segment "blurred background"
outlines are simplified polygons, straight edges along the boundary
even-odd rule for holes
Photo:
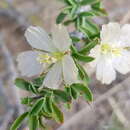
[[[15,78],[19,76],[19,73],[17,69],[16,58],[19,53],[26,50],[31,49],[28,45],[26,41],[24,36],[24,32],[29,25],[36,25],[43,26],[49,33],[51,26],[55,23],[55,19],[63,5],[59,0],[0,0],[0,130],[9,130],[10,125],[15,119],[18,115],[24,111],[24,107],[20,105],[20,98],[28,95],[24,90],[20,90],[15,87],[13,82]],[[65,123],[61,125],[57,125],[54,121],[48,123],[54,128],[49,130],[112,130],[130,130],[130,73],[124,76],[117,73],[117,79],[113,84],[105,86],[99,83],[96,79],[90,67],[90,70],[87,70],[93,79],[90,83],[90,87],[94,95],[94,101],[92,104],[88,104],[81,99],[74,103],[72,109],[68,111],[63,108],[65,115]],[[103,0],[103,5],[106,9],[108,13],[108,17],[94,18],[95,22],[101,25],[108,22],[108,20],[117,21],[124,24],[130,22],[130,0]],[[18,130],[29,130],[26,127],[26,123]]]

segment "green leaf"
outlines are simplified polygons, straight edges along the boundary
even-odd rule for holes
[[[50,114],[51,112],[52,114],[51,103],[51,98],[49,97],[45,97],[43,108],[45,112]]]
[[[84,81],[86,83],[90,82],[89,81],[89,78],[85,70],[84,69],[79,63],[75,62],[78,69],[80,79]]]
[[[67,94],[71,97],[72,95],[71,94],[71,90],[70,86],[66,86],[64,89]]]
[[[60,110],[57,106],[55,106],[57,105],[52,102],[52,112],[53,118],[57,121],[55,122],[62,123],[64,122],[64,120],[63,114]]]
[[[95,34],[99,33],[99,27],[95,24],[89,19],[86,19],[86,24],[85,24],[87,29],[93,34]]]
[[[75,27],[79,30],[80,30],[81,22],[81,18],[77,18],[75,23]]]
[[[66,102],[70,102],[71,101],[71,97],[65,92],[61,90],[55,90],[53,91],[54,95],[55,96],[61,100],[61,101]]]
[[[12,125],[10,129],[11,130],[17,130],[20,126],[24,119],[27,117],[28,113],[29,112],[26,112],[24,113],[17,118]]]
[[[38,121],[39,119],[39,126],[42,128],[40,129],[47,130],[47,126],[43,123],[42,118],[43,117],[39,117]]]
[[[72,53],[72,56],[76,59],[83,62],[90,62],[94,60],[94,58],[92,57],[83,55],[79,53]]]
[[[29,91],[30,91],[36,94],[37,92],[38,94],[38,91],[36,87],[35,88],[34,84],[30,84],[29,87]]]
[[[69,86],[67,86],[66,85],[65,90],[68,95],[70,95],[71,99],[74,98],[72,99],[76,99],[78,95],[77,91]],[[65,107],[66,105],[69,106],[66,104],[70,104],[71,103],[66,103]]]
[[[95,35],[99,34],[100,30],[99,32],[99,27],[95,24],[91,21],[93,20],[87,19],[84,17],[82,19],[82,24],[80,28],[83,30],[84,30],[85,34],[90,37],[94,35]]]
[[[94,39],[96,40],[92,41],[84,46],[79,52],[80,53],[84,54],[88,54],[92,48],[94,48],[98,43],[98,39]]]
[[[86,27],[79,26],[78,30],[79,28],[79,32],[80,30],[84,35],[85,33],[85,35],[90,41],[91,36],[92,36],[94,35],[85,28]]]
[[[100,16],[107,16],[107,13],[105,9],[101,8],[99,9],[94,9],[93,12],[95,15]]]
[[[37,88],[41,87],[42,84],[45,76],[41,76],[39,77],[34,79],[33,82],[34,86],[39,87]]]
[[[24,97],[26,98],[21,98],[21,104],[30,104],[33,100],[33,98],[29,97]]]
[[[100,9],[101,5],[101,2],[100,1],[96,1],[98,2],[94,3],[91,5],[92,9]]]
[[[18,78],[15,80],[15,84],[18,88],[28,91],[35,93],[37,93],[37,87],[34,86],[34,85],[23,79]]]
[[[69,15],[70,19],[74,19],[76,17],[77,13],[76,13],[78,9],[78,6],[76,5],[74,6],[73,6]]]
[[[72,42],[79,42],[80,40],[78,37],[72,36],[71,35]]]
[[[62,12],[57,16],[56,21],[57,25],[58,24],[62,23],[67,14]]]
[[[72,88],[71,86],[71,92],[72,98],[76,100],[78,97],[78,93],[75,88]]]
[[[80,5],[88,5],[86,4],[90,5],[95,3],[101,0],[82,0],[80,3]]]
[[[31,84],[23,79],[18,78],[15,80],[15,84],[18,88],[23,89],[29,91],[30,90],[29,87]]]
[[[73,45],[72,44],[70,48],[72,52],[73,53],[77,53],[78,52],[75,46]]]
[[[91,17],[96,15],[91,11],[87,11],[89,12],[83,12],[79,13],[80,18],[81,17],[86,17],[84,16],[88,17]]]
[[[69,15],[72,9],[72,6],[68,6],[66,7],[61,11],[64,13],[68,15],[68,13]]]
[[[29,119],[29,130],[37,130],[39,126],[39,122],[37,116],[30,116]]]
[[[39,113],[42,109],[44,101],[44,98],[41,98],[40,100],[39,98],[33,106],[30,112],[30,114],[31,116],[39,114]]]
[[[76,3],[76,1],[74,0],[67,0],[71,5],[75,5]]]
[[[43,116],[48,119],[52,119],[52,114],[45,112],[45,110],[43,108],[41,113],[42,115]]]
[[[67,25],[71,24],[75,22],[75,19],[71,19],[73,20],[67,20],[63,23],[65,26],[69,26]]]
[[[93,101],[93,96],[91,91],[88,87],[83,84],[77,83],[79,84],[72,84],[71,87],[74,88],[81,93],[84,97],[86,101]]]

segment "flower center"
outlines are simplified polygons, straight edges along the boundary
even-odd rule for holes
[[[101,52],[102,54],[106,54],[110,53],[116,56],[120,56],[122,51],[122,48],[117,47],[113,47],[108,44],[102,44],[101,47]]]
[[[53,53],[48,54],[46,53],[47,54],[42,54],[40,53],[37,58],[37,61],[41,64],[45,63],[50,64],[55,63],[60,60],[63,60],[61,59],[65,56],[63,55],[69,54],[66,52],[62,53],[64,52],[55,52]]]

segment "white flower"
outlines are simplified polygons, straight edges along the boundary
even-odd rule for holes
[[[33,51],[27,51],[20,54],[17,59],[18,63],[18,67],[21,72],[23,76],[27,76],[29,77],[38,75],[42,73],[42,72],[46,72],[47,68],[46,66],[52,65],[43,82],[43,86],[49,87],[52,88],[58,88],[62,81],[69,85],[73,83],[78,82],[77,77],[78,71],[76,66],[70,54],[70,50],[69,50],[71,43],[68,33],[65,27],[61,26],[62,25],[58,26],[55,25],[52,31],[52,40],[49,36],[42,28],[38,27],[32,26],[27,29],[25,33],[25,36],[28,42],[35,50]]]
[[[105,84],[109,84],[114,80],[116,79],[116,71],[121,72],[119,73],[125,74],[129,72],[130,70],[130,50],[129,52],[130,46],[130,25],[128,24],[125,25],[121,27],[121,25],[117,23],[110,23],[106,25],[104,25],[103,24],[100,38],[101,36],[101,44],[96,46],[96,47],[91,50],[90,55],[91,56],[95,57],[95,60],[89,64],[96,68],[96,76],[98,80]]]

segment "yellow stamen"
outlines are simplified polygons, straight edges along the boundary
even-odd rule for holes
[[[40,64],[44,63],[51,64],[57,62],[57,61],[62,60],[63,56],[67,54],[66,53],[58,52],[53,52],[55,53],[47,54],[42,54],[40,53],[37,58],[37,60]]]
[[[106,54],[111,51],[111,48],[109,44],[102,44],[101,47],[101,52],[104,54]]]
[[[101,47],[101,53],[105,54],[110,53],[116,56],[120,56],[122,51],[122,48],[119,48],[118,46],[118,48],[110,46],[109,44],[102,44]]]

